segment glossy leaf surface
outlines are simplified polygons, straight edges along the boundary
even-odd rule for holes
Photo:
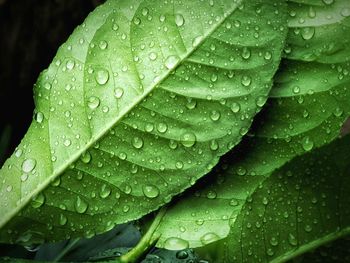
[[[169,2],[132,0],[119,1],[111,0],[94,11],[59,50],[50,67],[41,74],[35,87],[36,108],[33,122],[21,144],[13,155],[5,164],[0,173],[1,224],[0,241],[5,242],[28,243],[40,243],[46,240],[54,241],[79,236],[89,237],[111,229],[117,224],[136,219],[170,201],[172,197],[194,184],[197,179],[209,172],[218,161],[219,157],[234,147],[247,132],[254,116],[264,104],[272,83],[272,78],[278,66],[286,32],[285,16],[280,1],[272,1],[267,4],[258,1],[241,5],[239,1],[175,1]]]

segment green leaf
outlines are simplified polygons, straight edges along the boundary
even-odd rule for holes
[[[297,258],[295,262],[304,263],[312,262],[313,263],[321,263],[325,262],[336,263],[350,262],[350,238],[348,235],[347,237],[339,239],[335,241],[318,248],[315,250],[305,254]]]
[[[300,157],[297,157],[281,168],[272,173],[256,190],[249,198],[235,221],[231,226],[231,231],[225,243],[225,257],[221,262],[284,262],[310,250],[350,233],[350,213],[348,209],[350,202],[349,187],[350,183],[348,174],[350,168],[349,164],[350,154],[350,136],[347,136],[319,149],[313,151]]]
[[[83,25],[79,26],[59,51],[49,68],[41,74],[35,88],[36,109],[33,122],[22,142],[13,155],[5,164],[0,173],[1,224],[0,240],[4,242],[39,243],[48,240],[54,241],[79,236],[89,236],[112,229],[114,225],[135,219],[156,209],[193,184],[199,178],[211,170],[221,156],[237,144],[249,128],[253,117],[264,104],[271,85],[271,79],[277,68],[286,32],[285,25],[285,16],[279,6],[284,4],[277,1],[262,5],[262,1],[256,1],[255,9],[247,8],[243,5],[238,9],[239,1],[173,1],[109,0],[89,16]]]
[[[330,142],[339,136],[341,126],[350,114],[350,64],[350,54],[349,50],[350,44],[350,17],[338,16],[350,3],[346,0],[339,0],[333,5],[326,5],[318,1],[317,6],[293,3],[289,3],[290,21],[285,58],[275,78],[275,83],[266,106],[257,118],[250,133],[239,147],[234,149],[233,153],[226,157],[217,170],[208,176],[213,178],[206,179],[170,206],[157,232],[160,237],[157,246],[176,250],[176,246],[171,246],[169,240],[179,239],[191,247],[199,247],[227,236],[229,232],[229,220],[233,221],[252,191],[273,171],[295,157]],[[303,26],[310,25],[312,21],[315,31],[312,38],[305,40],[302,34]],[[338,20],[327,20],[329,24],[325,24],[323,17],[333,14]],[[317,10],[317,16],[313,18],[308,17],[310,10]],[[304,19],[305,23],[299,24]],[[296,24],[300,27],[295,29]]]

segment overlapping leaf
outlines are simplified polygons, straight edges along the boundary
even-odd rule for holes
[[[350,36],[350,17],[346,16],[345,8],[350,8],[348,1],[340,0],[330,5],[325,4],[320,1],[315,5],[308,5],[309,0],[302,3],[290,2],[288,7],[290,16],[289,30],[283,63],[275,79],[275,83],[266,106],[257,119],[251,132],[242,145],[223,161],[220,168],[212,174],[196,188],[195,195],[192,190],[170,208],[158,230],[160,237],[157,246],[176,249],[178,244],[172,245],[166,240],[181,240],[179,244],[198,247],[225,237],[229,232],[229,221],[234,221],[251,192],[272,172],[296,156],[328,143],[338,137],[341,127],[350,114]]]
[[[231,228],[229,236],[225,241],[225,256],[217,262],[284,262],[297,256],[350,233],[350,212],[348,208],[350,203],[349,186],[349,180],[350,136],[347,136],[328,145],[296,158],[281,168],[272,173],[250,197],[241,210]]]
[[[135,219],[170,201],[172,196],[181,192],[210,170],[217,162],[219,157],[236,145],[249,128],[253,117],[264,104],[271,85],[271,79],[277,68],[286,33],[284,12],[280,1],[255,1],[241,5],[238,11],[239,1],[172,1],[111,0],[94,11],[59,50],[52,64],[39,78],[35,90],[36,107],[34,120],[25,137],[13,156],[6,162],[0,173],[1,224],[0,240],[4,242],[33,243],[63,239],[78,236],[89,236],[111,229],[116,224]]]

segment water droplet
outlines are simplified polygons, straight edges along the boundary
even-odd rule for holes
[[[208,232],[210,233],[207,233],[200,238],[200,240],[203,245],[207,245],[208,244],[216,241],[220,239],[220,237],[216,234],[212,232]]]
[[[147,198],[154,198],[158,197],[160,192],[158,188],[156,186],[152,185],[146,185],[142,187],[142,190],[144,194]]]
[[[175,68],[175,67],[180,60],[181,59],[177,56],[171,55],[173,56],[169,56],[165,61],[165,64],[166,68],[170,70],[171,69]]]
[[[104,69],[99,69],[101,70],[96,71],[95,76],[96,82],[100,85],[104,85],[108,82],[109,78],[109,73],[108,71]]]
[[[71,144],[71,140],[67,139],[64,141],[64,145],[67,147],[69,147]]]
[[[102,199],[103,197],[103,199],[108,197],[111,193],[111,189],[108,185],[104,184],[101,187],[100,193],[99,194]]]
[[[270,244],[273,246],[277,246],[279,242],[277,238],[276,237],[272,237],[270,240]]]
[[[176,254],[176,258],[180,259],[184,259],[188,258],[189,255],[188,254],[185,250],[180,250],[182,251],[178,251]]]
[[[175,22],[178,27],[180,27],[184,25],[185,21],[184,17],[180,14],[176,14],[175,17]]]
[[[140,25],[141,23],[141,19],[137,17],[136,16],[133,20],[134,24],[136,25]]]
[[[271,52],[267,51],[267,53],[266,51],[264,57],[266,60],[270,60],[272,57],[272,56]]]
[[[28,178],[28,174],[22,174],[20,178],[22,182],[26,181]]]
[[[303,29],[302,27],[301,33],[302,37],[304,40],[308,40],[312,39],[315,33],[315,28],[313,27],[304,27]]]
[[[31,202],[31,206],[34,208],[38,208],[42,206],[45,202],[45,197],[43,193],[39,193],[38,195],[33,198]]]
[[[309,8],[308,16],[311,18],[315,18],[316,17],[316,13],[314,8],[311,6]]]
[[[190,110],[195,108],[197,104],[196,100],[192,99],[193,98],[188,98],[186,104],[186,108]]]
[[[350,15],[350,8],[343,8],[341,11],[341,15],[344,17],[349,17]]]
[[[155,61],[157,58],[157,54],[155,52],[151,52],[149,55],[149,59],[152,61]]]
[[[147,123],[145,126],[145,131],[148,132],[152,132],[154,129],[154,125],[151,123]]]
[[[157,128],[158,132],[163,133],[165,133],[167,131],[168,127],[166,123],[161,122],[157,124]]]
[[[143,8],[142,11],[141,11],[143,16],[147,16],[149,12],[150,11],[146,8]]]
[[[293,234],[289,233],[288,238],[288,242],[291,244],[289,245],[296,246],[298,245],[298,242],[296,238]]]
[[[339,107],[337,107],[334,112],[334,116],[339,117],[341,117],[342,116],[344,112],[343,109],[342,109]]]
[[[196,142],[196,137],[194,133],[190,132],[186,132],[182,134],[180,140],[183,146],[188,147],[192,147]]]
[[[238,113],[240,111],[240,107],[241,108],[239,103],[235,102],[233,103],[232,103],[231,107],[231,111],[234,113]]]
[[[64,225],[66,224],[68,220],[67,217],[62,214],[60,214],[59,223],[62,227]]]
[[[108,46],[108,44],[105,40],[101,40],[99,43],[99,47],[101,50],[105,50]]]
[[[16,149],[15,154],[15,155],[17,158],[21,157],[22,153],[23,153],[22,149]]]
[[[304,230],[307,232],[311,232],[312,230],[312,229],[311,225],[308,225],[308,224],[304,226]]]
[[[219,146],[216,140],[211,140],[210,143],[210,149],[214,151],[218,150]]]
[[[184,165],[183,162],[179,161],[177,161],[175,165],[177,169],[182,169]]]
[[[68,70],[72,70],[75,66],[75,62],[72,60],[68,60],[66,63],[66,67]]]
[[[237,199],[231,199],[230,202],[230,206],[237,206],[239,203]]]
[[[42,123],[44,119],[44,114],[41,112],[37,112],[34,117],[35,121],[38,123]]]
[[[314,145],[313,141],[307,136],[308,137],[304,137],[302,141],[302,146],[305,151],[311,151],[313,149]]]
[[[164,243],[164,248],[170,250],[182,250],[188,248],[189,244],[187,241],[180,238],[175,237],[171,237],[167,239],[166,239]]]
[[[90,153],[88,152],[86,152],[82,154],[80,158],[81,161],[86,164],[90,162],[92,158]]]
[[[211,112],[210,116],[211,120],[216,121],[218,121],[220,119],[221,115],[219,111],[214,110],[212,111]]]
[[[88,207],[88,205],[84,200],[79,197],[81,196],[77,196],[77,198],[75,204],[75,210],[79,213],[81,214],[86,212]]]
[[[114,90],[114,94],[115,98],[119,99],[123,96],[124,92],[125,91],[121,88],[117,88]]]
[[[333,4],[334,2],[334,0],[323,0],[324,4],[329,5]]]
[[[88,102],[87,103],[89,108],[93,110],[97,108],[98,106],[99,108],[100,103],[100,99],[98,97],[92,96],[88,99]]]
[[[36,165],[36,161],[37,160],[33,159],[28,158],[30,159],[25,159],[22,164],[22,171],[26,173],[32,172]]]
[[[247,87],[250,86],[251,82],[251,78],[248,76],[243,76],[241,80],[242,85]]]
[[[215,199],[217,197],[217,193],[214,191],[209,191],[207,194],[207,198],[210,199]]]
[[[249,59],[251,55],[251,51],[246,47],[244,47],[242,53],[242,58],[247,60],[248,59]]]
[[[293,93],[296,94],[300,93],[300,87],[298,86],[294,86],[293,89]]]
[[[140,137],[135,137],[132,139],[132,143],[133,147],[136,147],[134,148],[138,149],[142,148],[144,143],[142,138]]]
[[[267,100],[267,97],[265,96],[259,96],[256,100],[256,105],[261,108],[262,107],[264,106]]]
[[[212,73],[210,80],[211,78],[211,82],[216,82],[218,79],[218,75],[214,73],[213,75]]]

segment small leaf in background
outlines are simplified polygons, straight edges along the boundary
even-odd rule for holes
[[[328,145],[296,158],[271,174],[254,192],[247,200],[231,227],[231,233],[223,242],[225,256],[219,262],[284,262],[336,239],[348,235],[350,231],[350,213],[348,209],[350,202],[349,188],[350,184],[349,171],[350,167],[348,161],[350,157],[350,136],[347,136]]]

